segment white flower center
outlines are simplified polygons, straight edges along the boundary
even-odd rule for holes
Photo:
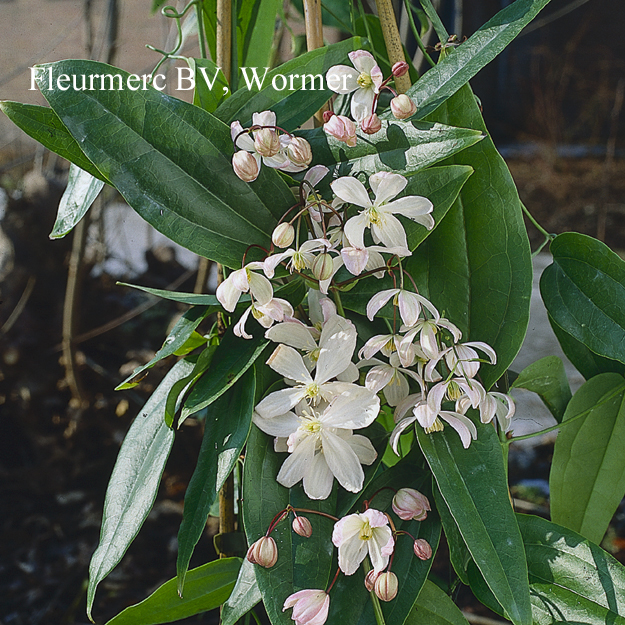
[[[357,82],[360,88],[369,88],[373,85],[373,81],[370,75],[364,72],[362,72],[357,79]]]
[[[292,255],[292,265],[297,271],[301,271],[306,268],[306,264],[304,256],[301,252],[297,251]]]
[[[376,207],[371,207],[366,209],[365,214],[370,224],[379,225],[383,225],[384,221],[384,216],[382,212],[378,211]]]
[[[313,382],[305,386],[307,387],[305,389],[306,399],[312,400],[313,404],[319,399],[320,387],[317,383]]]

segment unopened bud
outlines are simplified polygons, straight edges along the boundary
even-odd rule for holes
[[[414,102],[405,94],[400,94],[391,100],[390,107],[391,105],[391,110],[395,118],[400,119],[406,119],[412,116],[416,112],[417,108]]]
[[[391,571],[380,573],[380,574],[375,581],[374,588],[375,594],[381,601],[385,601],[387,602],[392,600],[396,597],[398,590],[398,581],[397,576]]]
[[[272,241],[276,247],[282,248],[286,248],[290,246],[294,239],[295,234],[293,226],[287,222],[283,222],[278,225],[273,232],[272,237]]]
[[[246,182],[252,182],[258,177],[259,171],[259,166],[253,155],[243,149],[235,153],[232,160],[232,163],[235,174],[242,180]]]
[[[375,583],[381,572],[376,572],[375,569],[371,569],[365,576],[365,587],[369,592],[373,591]]]
[[[333,273],[333,264],[332,257],[327,253],[322,253],[316,257],[312,264],[311,270],[315,278],[320,281],[329,279]]]
[[[409,66],[407,62],[402,61],[395,63],[392,67],[392,72],[393,76],[398,77],[404,76],[409,70]]]
[[[253,564],[257,564],[266,568],[270,568],[275,565],[278,557],[278,553],[277,546],[273,538],[264,536],[251,545],[247,553],[247,560]]]
[[[380,130],[382,125],[380,120],[376,113],[372,113],[361,122],[361,128],[363,132],[369,135],[376,134]]]
[[[323,112],[323,122],[326,123],[334,116],[334,112],[329,110],[327,110]]]
[[[312,162],[312,152],[309,142],[300,137],[294,137],[290,142],[287,149],[287,154],[290,161],[297,166],[307,167]]]
[[[392,509],[399,518],[403,520],[412,520],[423,521],[427,516],[427,512],[431,510],[430,503],[426,496],[416,490],[409,488],[403,488],[398,491],[394,497],[392,503]]]
[[[432,549],[429,543],[424,539],[416,539],[413,546],[415,555],[422,560],[429,560],[432,556]]]
[[[276,132],[269,128],[262,128],[255,133],[254,145],[257,152],[265,157],[273,157],[280,151],[281,147],[280,140]]]
[[[328,134],[345,143],[350,147],[354,147],[357,143],[356,126],[352,120],[344,116],[334,115],[324,125],[324,131]]]
[[[300,516],[296,516],[293,521],[292,527],[294,532],[301,536],[307,538],[311,537],[312,533],[312,527],[311,523],[308,518]]]

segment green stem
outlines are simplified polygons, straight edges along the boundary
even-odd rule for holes
[[[625,391],[625,384],[618,386],[615,390],[605,396],[598,402],[589,408],[570,418],[546,429],[533,433],[509,438],[503,444],[507,446],[514,442],[528,439],[548,433],[552,431],[557,430],[571,423],[584,416],[586,416],[596,408],[608,402]]]
[[[535,227],[543,234],[548,241],[554,239],[556,235],[550,233],[545,230],[536,220],[531,214],[524,204],[521,201],[521,206],[524,213]]]
[[[345,314],[340,295],[339,291],[335,288],[333,291],[333,296],[337,309],[337,313],[345,318]]]
[[[205,38],[203,19],[203,0],[199,0],[195,3],[197,18],[197,25],[200,54],[203,59],[209,58],[208,57]]]
[[[412,9],[408,0],[404,0],[405,7],[408,15],[410,24],[415,38],[418,46],[427,62],[429,63],[431,67],[434,67],[436,64],[427,51],[423,43],[419,32],[414,21],[414,17],[412,13]]]
[[[380,602],[373,589],[370,594],[372,600],[373,608],[377,625],[386,625]],[[367,556],[363,562],[363,566],[365,571],[366,576],[371,569],[371,565]]]
[[[549,242],[550,242],[551,238],[545,237],[544,241],[543,241],[537,249],[533,252],[531,256],[533,258],[538,255]]]

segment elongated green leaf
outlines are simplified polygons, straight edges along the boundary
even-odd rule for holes
[[[255,565],[251,564],[247,559],[244,559],[234,588],[230,596],[224,605],[221,613],[222,625],[234,625],[245,614],[261,601],[262,597],[256,581],[255,572]]]
[[[549,625],[579,622],[589,625],[623,625],[625,621],[625,568],[611,556],[591,542],[574,532],[535,516],[517,514],[517,520],[524,539],[530,579],[533,618],[536,625]]]
[[[415,119],[423,119],[429,115],[462,87],[501,52],[538,13],[550,0],[517,0],[498,13],[458,47],[454,49],[447,49],[445,57],[433,68],[428,71],[406,92],[415,102],[418,108]],[[436,26],[436,16],[429,11],[427,3],[422,2],[424,9]],[[439,38],[445,35],[444,29],[438,33]]]
[[[169,335],[161,348],[149,362],[135,369],[131,375],[119,385],[114,390],[123,390],[132,388],[138,384],[140,380],[136,378],[142,373],[152,367],[158,362],[178,351],[192,335],[200,323],[209,313],[208,307],[196,306],[184,313],[172,329]]]
[[[258,67],[256,62],[247,68],[241,89],[237,92],[216,110],[215,115],[228,124],[238,119],[244,127],[251,125],[253,113],[271,109],[276,113],[278,125],[291,133],[312,116],[334,93],[325,87],[325,74],[330,67],[348,62],[348,52],[365,47],[360,37],[357,37],[311,51],[285,63],[271,71],[264,67]],[[256,75],[252,67],[256,65]]]
[[[355,175],[363,171],[367,176],[380,171],[389,171],[406,175],[414,173],[440,161],[480,141],[483,137],[482,131],[425,122],[406,122],[397,120],[383,123],[381,130],[374,135],[367,135],[358,130],[359,139],[356,146],[350,147],[324,132],[323,128],[298,133],[310,142],[313,153],[312,165],[323,164],[329,167],[335,176]]]
[[[194,105],[199,107],[212,114],[230,95],[230,91],[227,80],[220,68],[214,62],[209,59],[204,59],[188,58],[187,61],[194,77],[195,85],[193,100]]]
[[[523,388],[538,394],[556,420],[561,423],[566,407],[571,398],[571,391],[562,360],[556,356],[547,356],[531,364],[522,371],[514,382],[511,388]]]
[[[171,387],[176,381],[189,373],[193,365],[181,359],[169,372],[148,401],[133,423],[122,445],[108,485],[104,507],[104,512],[99,545],[92,557],[89,569],[89,583],[87,593],[87,613],[90,618],[97,585],[118,564],[146,518],[155,500],[161,475],[173,444],[174,432],[165,425],[163,417],[166,398]]]
[[[50,108],[36,105],[7,101],[0,101],[0,109],[23,131],[46,147],[92,175],[102,181],[109,182],[106,178],[85,155],[78,143],[72,136],[57,114]]]
[[[254,405],[255,389],[255,377],[253,366],[230,390],[209,406],[204,423],[205,430],[197,465],[186,491],[183,518],[178,535],[178,556],[177,560],[178,590],[182,597],[186,573],[194,549],[204,529],[209,511],[218,494],[221,487],[232,470],[248,437]]]
[[[278,559],[276,565],[269,569],[256,566],[255,573],[267,612],[273,625],[292,625],[291,613],[282,611],[285,599],[294,592],[307,588],[325,589],[329,581],[333,549],[331,538],[333,524],[331,520],[317,515],[308,514],[313,530],[312,536],[306,539],[294,533],[291,528],[291,518],[283,520],[271,534],[278,546]],[[273,517],[289,505],[335,514],[336,496],[335,492],[326,500],[312,501],[305,496],[300,486],[288,490],[275,481],[285,454],[277,454],[273,449],[273,440],[253,425],[246,449],[243,484],[243,514],[245,531],[250,544],[265,534]]]
[[[293,203],[292,193],[274,169],[263,167],[257,180],[252,184],[245,183],[234,174],[231,163],[233,147],[229,128],[210,114],[197,107],[165,95],[152,88],[136,90],[109,88],[86,91],[48,89],[50,75],[53,83],[63,75],[104,75],[103,86],[128,86],[128,73],[104,64],[88,61],[61,61],[39,67],[38,83],[43,94],[88,156],[141,216],[169,238],[199,254],[231,267],[237,267],[250,243],[269,247],[271,233],[278,219]]]
[[[598,355],[625,363],[625,263],[603,243],[591,237],[576,233],[565,233],[555,238],[550,247],[555,261],[545,269],[540,280],[541,296],[554,323]]]
[[[556,440],[550,477],[550,499],[551,517],[554,522],[574,530],[599,545],[619,504],[625,495],[625,455],[623,451],[625,444],[625,379],[617,373],[604,373],[590,379],[575,394],[564,415],[563,424],[583,413],[588,413],[561,429]]]
[[[431,468],[441,493],[475,562],[485,578],[489,586],[515,625],[532,624],[526,562],[521,538],[509,500],[501,447],[492,426],[477,423],[478,439],[472,442],[468,449],[464,449],[457,434],[448,427],[441,433],[426,434],[421,428],[417,428],[419,444]]]
[[[70,167],[67,187],[60,201],[57,217],[50,236],[51,239],[61,238],[68,234],[87,212],[99,194],[105,183],[87,172],[72,164]]]
[[[188,572],[184,598],[180,598],[176,591],[176,579],[169,580],[143,601],[127,608],[107,623],[107,625],[156,625],[176,621],[217,608],[226,601],[233,589],[241,563],[240,558],[226,558],[210,562]]]
[[[435,584],[430,581],[426,581],[417,599],[415,606],[405,622],[405,625],[467,625],[467,622],[462,613],[447,594]]]
[[[583,376],[587,380],[601,373],[614,372],[625,376],[625,364],[597,355],[582,343],[560,328],[553,320],[549,314],[548,316],[551,327],[562,349],[567,357],[576,368]]]
[[[258,66],[262,67],[270,65],[274,40],[274,32],[276,25],[276,17],[281,8],[281,0],[256,0],[252,2],[241,2],[240,16],[246,11],[247,22],[243,29],[243,21],[240,17],[239,23],[242,31],[237,38],[239,49],[238,57],[240,66]]]
[[[435,230],[416,250],[406,264],[423,295],[428,296],[441,312],[463,331],[463,340],[484,341],[495,349],[498,358],[496,366],[482,365],[479,375],[488,389],[508,367],[520,349],[527,329],[532,281],[530,250],[517,191],[509,171],[489,137],[454,156],[451,162],[470,166],[475,170],[462,188],[458,199]],[[486,130],[472,91],[466,86],[436,112],[438,120],[448,124]]]

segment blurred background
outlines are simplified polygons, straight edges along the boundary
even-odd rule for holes
[[[157,366],[135,390],[120,392],[112,390],[138,366],[150,360],[185,307],[115,284],[119,281],[183,291],[215,289],[215,268],[197,279],[198,258],[163,238],[129,209],[111,188],[101,194],[81,229],[57,241],[48,239],[67,178],[68,164],[27,137],[4,116],[0,115],[0,508],[0,625],[85,623],[85,591],[89,559],[97,543],[106,484],[126,430],[166,370]],[[472,81],[490,132],[508,163],[525,204],[546,229],[556,233],[573,230],[595,236],[619,252],[625,249],[625,49],[621,40],[625,22],[622,0],[553,0],[515,42]],[[136,74],[149,73],[161,57],[144,44],[170,51],[176,39],[175,25],[152,8],[150,0],[0,0],[0,99],[45,104],[39,93],[30,89],[30,66],[66,58],[91,58],[112,63]],[[100,623],[143,598],[175,574],[176,540],[186,485],[194,469],[202,431],[191,418],[177,436],[154,510],[123,561],[99,587],[94,613]],[[511,0],[440,0],[435,3],[449,32],[469,36]],[[305,50],[301,3],[285,1],[275,23],[275,65]],[[545,505],[544,478],[550,450],[534,448],[515,464],[535,507]],[[347,0],[327,0],[325,37],[330,43],[348,36],[341,24],[350,22]],[[206,537],[196,547],[192,567],[215,557],[210,536],[216,530],[210,519]],[[416,44],[411,38],[404,2],[395,2],[407,49],[420,67]],[[622,508],[607,547],[623,561],[622,522]],[[181,54],[197,57],[197,42],[190,23]],[[523,366],[541,356],[535,342],[525,349]],[[376,27],[374,2],[362,1],[371,29]],[[546,318],[532,316],[531,328],[546,328]],[[528,226],[534,248],[541,242],[540,234]],[[215,622],[214,616],[199,616],[186,622]],[[475,609],[469,597],[459,597],[464,609]],[[190,92],[172,92],[177,97],[190,100]],[[436,44],[434,33],[427,34],[427,44]]]

